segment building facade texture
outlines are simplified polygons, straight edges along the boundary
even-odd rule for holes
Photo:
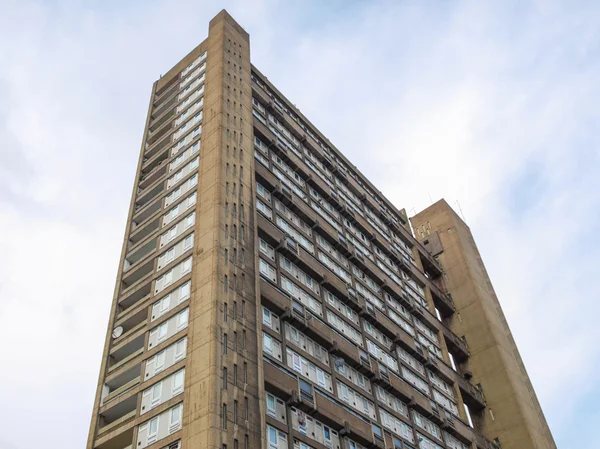
[[[405,212],[396,208],[251,64],[249,36],[224,10],[209,23],[209,37],[153,85],[107,334],[88,440],[87,449],[346,449],[379,448],[519,449],[556,447],[468,227],[442,200],[411,219],[415,236]]]

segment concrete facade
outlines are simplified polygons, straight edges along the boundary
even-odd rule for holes
[[[218,448],[321,449],[404,448],[495,449],[499,447],[554,447],[540,444],[542,416],[521,364],[516,363],[514,342],[508,341],[499,305],[487,299],[485,270],[473,248],[454,254],[447,238],[435,232],[424,245],[413,236],[405,211],[394,207],[251,62],[249,35],[223,10],[210,22],[208,37],[154,84],[136,176],[89,433],[87,449],[147,449]],[[455,258],[465,262],[460,274]],[[531,403],[517,397],[527,393]]]
[[[478,424],[485,435],[497,435],[504,449],[547,448],[556,448],[554,441],[508,325],[470,230],[466,224],[443,199],[410,218],[417,236],[439,260],[444,269],[444,279],[446,287],[454,300],[456,314],[451,320],[450,327],[457,335],[464,336],[469,346],[470,356],[462,367],[463,373],[472,373],[472,382],[481,385],[485,393],[487,412],[478,416]]]

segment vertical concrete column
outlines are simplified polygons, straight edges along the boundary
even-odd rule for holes
[[[472,235],[469,228],[443,199],[411,218],[411,223],[418,238],[422,240],[438,232],[443,250],[438,256],[445,273],[445,282],[453,298],[457,313],[449,325],[457,335],[466,337],[471,356],[463,368],[472,372],[472,383],[482,385],[488,407],[478,416],[473,416],[475,422],[485,436],[492,440],[498,437],[503,449],[555,449],[556,446],[517,348]]]
[[[260,427],[257,363],[258,345],[256,326],[256,301],[254,267],[254,225],[252,192],[254,171],[252,145],[249,35],[223,10],[210,22],[209,36],[206,42],[207,59],[203,127],[201,148],[195,245],[184,407],[183,448],[221,448],[224,443],[233,449],[236,438],[240,449],[244,448],[248,438],[248,448],[259,447]],[[227,368],[227,377],[223,380],[223,368]],[[244,383],[244,363],[248,374]],[[234,410],[237,406],[237,415],[234,423]],[[246,416],[246,402],[250,411]],[[237,370],[237,383],[233,378]],[[225,418],[223,404],[227,409]]]

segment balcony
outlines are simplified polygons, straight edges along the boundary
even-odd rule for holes
[[[168,81],[165,85],[155,92],[154,103],[155,108],[159,102],[163,99],[167,97],[172,93],[173,89],[178,90],[181,79],[180,75],[178,74]]]
[[[347,188],[353,192],[360,198],[364,193],[363,189],[356,181],[352,176],[345,176],[343,180]]]
[[[133,285],[148,275],[153,272],[155,259],[152,257],[147,257],[144,262],[140,262],[138,265],[134,266],[127,270],[126,270],[121,279],[122,289],[126,289]]]
[[[168,159],[170,155],[172,140],[170,136],[167,136],[145,153],[151,155],[143,157],[141,175],[144,176],[152,172],[164,164]]]
[[[118,303],[122,311],[126,310],[138,303],[151,297],[151,291],[152,279],[150,278],[145,282],[141,283],[133,288],[127,290],[122,293]]]
[[[265,361],[263,364],[265,387],[265,389],[285,400],[291,397],[293,391],[298,389],[298,379],[288,371],[280,368],[271,363]]]
[[[358,195],[362,202],[366,204],[369,208],[373,210],[377,210],[379,208],[379,204],[373,200],[371,196],[365,193],[360,194],[362,195]]]
[[[111,377],[108,377],[105,381],[101,402],[101,406],[105,405],[135,387],[140,383],[141,369],[141,362],[126,370]]]
[[[441,423],[440,413],[435,404],[428,398],[411,385],[403,380],[380,363],[374,363],[374,382],[378,384],[383,388],[391,392],[396,396],[409,404],[409,406],[417,410],[425,416],[436,422]]]
[[[460,375],[456,372],[448,365],[443,361],[439,359],[434,355],[428,352],[427,358],[426,365],[434,372],[445,381],[451,384],[456,383],[459,379]]]
[[[403,331],[400,327],[380,311],[361,297],[359,297],[359,304],[362,308],[361,315],[383,333],[393,340]]]
[[[113,338],[113,342],[117,342],[119,340],[124,340],[133,332],[137,329],[145,326],[147,321],[148,315],[148,307],[134,311],[130,314],[121,318],[114,324],[115,328],[121,328],[119,332],[121,335]]]
[[[271,100],[270,98],[258,84],[257,85],[255,81],[252,81],[252,96],[257,98],[262,105],[264,105],[268,104]]]
[[[264,166],[260,163],[255,163],[255,169],[257,181],[264,185],[270,190],[274,190],[281,182]]]
[[[163,124],[163,126],[158,128],[154,132],[150,132],[147,138],[147,143],[150,149],[154,144],[162,139],[174,130],[173,122],[168,122]]]
[[[260,293],[262,300],[271,310],[281,316],[285,311],[291,307],[291,297],[285,292],[261,278],[260,281]]]
[[[307,172],[307,183],[321,194],[327,198],[331,197],[331,189],[318,175],[310,173],[312,170]]]
[[[310,136],[303,132],[302,137],[299,139],[306,148],[308,149],[327,165],[330,166],[332,165],[332,161],[326,156],[321,148],[315,140]],[[324,159],[327,158],[327,160]]]
[[[298,379],[298,384],[299,384],[297,389],[292,390],[292,394],[289,400],[287,401],[288,405],[293,406],[301,410],[310,415],[313,415],[315,412],[315,402],[314,389],[312,385],[308,382],[302,379]]]
[[[473,431],[474,437],[473,441],[475,442],[477,448],[480,449],[501,449],[501,447],[493,442],[489,440],[484,436],[475,430]]]
[[[316,415],[320,421],[336,429],[340,429],[340,436],[349,435],[353,440],[366,445],[373,443],[373,438],[371,426],[368,422],[357,417],[356,415],[349,412],[339,403],[329,398],[317,391],[316,396]]]
[[[287,206],[293,211],[309,225],[309,226],[313,227],[317,220],[316,218],[317,214],[306,202],[296,197],[292,197],[292,199]]]
[[[401,329],[401,331],[396,334],[394,340],[394,345],[401,347],[409,352],[413,355],[419,358],[423,358],[424,352],[417,345],[413,337]]]
[[[464,423],[459,419],[453,416],[448,413],[445,413],[445,418],[442,424],[442,428],[447,432],[451,434],[466,444],[471,444],[475,437],[475,433],[471,427]]]
[[[270,147],[276,145],[277,139],[274,133],[265,125],[256,118],[253,122],[254,126],[255,134],[258,138]]]
[[[130,416],[125,416],[123,422],[116,421],[106,426],[103,430],[103,435],[98,436],[93,446],[94,449],[131,449],[133,444],[134,424],[133,417],[135,417],[135,412]]]
[[[472,384],[467,380],[457,374],[456,379],[462,394],[463,400],[470,410],[475,411],[483,410],[486,406],[485,398],[482,391],[479,387]]]
[[[348,245],[337,240],[333,240],[335,236],[338,235],[338,231],[330,224],[323,218],[318,215],[315,210],[315,219],[314,223],[313,228],[321,232],[323,237],[340,250],[343,254],[347,254],[348,250]],[[344,245],[343,247],[340,245]]]
[[[307,329],[307,319],[306,312],[304,306],[300,304],[295,301],[292,301],[292,306],[287,308],[281,316],[281,320],[288,322],[293,326],[303,332]]]
[[[162,177],[167,173],[167,165],[164,161],[157,166],[156,166],[150,171],[148,171],[140,176],[140,179],[138,184],[138,188],[142,190],[146,188],[151,185]]]
[[[162,101],[158,108],[154,108],[152,113],[150,125],[153,126],[157,123],[161,121],[166,116],[172,117],[175,112],[175,105],[179,102],[178,94],[177,96],[173,90],[171,94]],[[157,128],[161,124],[158,124]]]
[[[324,283],[343,294],[346,294],[346,284],[339,278],[335,275],[311,254],[305,249],[302,246],[298,245],[298,250],[296,262],[312,275],[313,278],[319,282]]]
[[[331,327],[319,319],[315,318],[310,313],[307,318],[305,333],[307,335],[320,344],[324,347],[330,347],[334,339],[338,338],[333,331]]]
[[[137,196],[134,207],[136,211],[140,209],[150,202],[165,190],[164,181],[155,185],[151,188],[146,191],[142,190],[143,189],[138,189]]]
[[[379,284],[383,284],[390,285],[391,281],[387,275],[380,269],[367,257],[360,251],[356,249],[353,245],[349,245],[349,249],[351,252],[349,259],[370,277],[374,278]]]
[[[156,250],[157,245],[156,238],[151,239],[140,246],[136,248],[126,256],[125,261],[123,268],[123,271],[127,271],[131,269],[134,265],[148,256]]]
[[[469,358],[470,354],[467,344],[462,338],[460,338],[444,325],[443,324],[440,328],[444,337],[449,350],[457,360],[457,361],[462,362]]]
[[[143,349],[145,338],[145,334],[146,328],[145,323],[140,323],[140,325],[134,327],[129,335],[123,336],[117,341],[112,342],[116,343],[111,349],[109,353],[109,358],[111,367],[119,364],[125,360],[130,360],[134,354],[136,354]]]
[[[283,111],[283,120],[281,120],[285,125],[288,130],[300,141],[305,135],[304,131],[295,120],[293,120],[291,116]],[[275,103],[275,108],[279,108]]]
[[[335,334],[335,339],[330,342],[329,351],[336,355],[342,356],[351,365],[357,368],[362,366],[361,358],[359,352],[359,348],[344,338],[342,338]]]
[[[131,231],[129,239],[129,246],[133,247],[155,232],[160,228],[160,223],[161,219],[160,215],[156,215],[154,219],[149,220],[145,222],[141,222],[137,225],[134,221]]]
[[[438,261],[426,250],[422,250],[419,245],[417,245],[418,251],[423,268],[426,273],[430,279],[435,279],[440,277],[443,273],[442,268]]]
[[[98,434],[100,435],[111,429],[124,423],[129,420],[131,420],[136,417],[137,395],[133,395],[121,401],[115,401],[102,411],[99,416]]]
[[[453,303],[452,297],[449,293],[445,293],[437,286],[435,282],[430,283],[430,290],[432,294],[433,300],[441,315],[445,317],[452,315],[455,311],[454,301]]]
[[[168,110],[169,105],[174,105],[174,99],[171,99],[171,101],[164,105],[167,107],[161,109],[160,111],[156,111],[153,115],[154,119],[150,122],[149,131],[150,133],[154,133],[158,130],[164,125],[171,120],[176,116],[176,112],[174,106],[172,109]],[[166,114],[162,112],[167,111]]]
[[[281,200],[284,204],[288,205],[292,203],[294,197],[292,192],[290,188],[286,185],[278,181],[276,186],[272,193],[277,198]]]
[[[142,222],[157,212],[162,209],[162,198],[156,198],[151,204],[147,204],[143,207],[135,207],[134,212],[133,221],[137,223],[141,223]]]

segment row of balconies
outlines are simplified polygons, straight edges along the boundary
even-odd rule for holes
[[[366,419],[359,418],[356,413],[347,411],[346,407],[335,399],[317,390],[308,382],[297,378],[295,374],[283,367],[265,360],[264,367],[264,377],[266,390],[287,401],[288,406],[296,407],[339,432],[340,437],[348,436],[354,440],[369,447],[386,447],[385,443],[373,432],[372,427]],[[382,368],[377,362],[370,373],[370,377],[378,384],[405,402],[411,407],[437,424],[445,431],[467,444],[475,444],[478,448],[485,449],[493,447],[491,442],[460,420],[442,410],[428,398],[415,390],[408,384],[392,373]],[[268,419],[268,424],[272,425],[287,433],[291,430],[284,424],[274,419]],[[378,406],[385,408],[392,414],[396,413],[377,401]],[[436,440],[420,427],[418,431]],[[414,426],[412,422],[403,418],[409,425]]]
[[[435,372],[450,383],[458,383],[463,393],[463,398],[472,411],[478,410],[485,407],[485,400],[480,390],[469,383],[444,362],[431,355],[419,345],[417,345],[414,339],[379,310],[371,306],[359,295],[354,294],[334,275],[322,275],[323,268],[318,261],[300,247],[294,241],[292,245],[283,238],[277,250],[294,259],[294,262],[310,273],[315,279],[319,279],[322,284],[326,283],[336,286],[335,290],[344,297],[352,299],[347,304],[361,312],[362,316],[373,324],[394,341],[430,367]],[[339,340],[344,355],[354,362],[357,367],[361,369],[362,364],[357,352],[356,347],[335,335],[334,331],[328,326],[316,320],[305,322],[303,311],[299,312],[290,306],[290,300],[287,294],[280,292],[280,304],[275,303],[275,310],[294,321],[297,327],[304,331],[327,348],[330,341]],[[259,216],[259,228],[265,231],[273,237],[282,237],[284,233],[267,220]],[[446,335],[463,342],[434,318],[435,322],[444,330]],[[263,281],[260,285],[268,291],[272,291],[275,287]],[[272,293],[263,295],[267,298],[278,297]],[[315,327],[322,332],[311,332]],[[328,280],[333,278],[338,282],[332,282]],[[310,262],[314,262],[316,266],[311,266]]]
[[[121,296],[109,353],[109,363],[99,412],[100,416],[97,440],[95,446],[100,449],[122,449],[131,448],[134,428],[131,424],[136,416],[137,398],[140,389],[143,363],[142,356],[151,355],[156,349],[144,353],[144,349],[148,327],[148,314],[152,300],[151,287],[153,282],[154,262],[153,255],[157,248],[157,235],[148,239],[151,234],[155,234],[160,228],[163,195],[166,190],[164,181],[157,181],[167,173],[167,167],[165,163],[169,156],[170,131],[175,113],[176,96],[172,97],[171,104],[159,105],[160,101],[174,93],[178,88],[177,76],[159,95],[150,127],[149,150],[145,154],[137,198],[135,203],[134,224],[129,245],[134,248],[126,257],[122,279],[123,291]],[[170,371],[165,371],[164,375],[168,375]]]
[[[434,316],[428,311],[420,306],[406,294],[398,294],[398,288],[394,282],[370,260],[354,251],[351,245],[333,239],[332,234],[325,234],[324,237],[329,237],[346,256],[350,255],[350,259],[362,269],[380,281],[384,289],[401,302],[416,315],[423,319],[429,327],[437,332],[441,331],[459,361],[466,359],[469,353],[465,342],[455,335]],[[303,201],[294,197],[284,195],[280,184],[273,180],[276,186],[272,193],[283,200],[287,206],[308,223],[316,227],[325,227],[324,231],[337,232],[324,221],[320,222],[316,220],[314,211]],[[305,258],[300,262],[320,279],[324,267],[311,255],[307,253]],[[266,232],[279,241],[284,238],[284,234],[259,213],[259,227],[264,227]],[[349,296],[345,283],[332,273],[328,278],[328,282],[340,293],[346,297]],[[256,175],[264,181],[269,175],[265,168],[260,168]],[[282,246],[283,251],[289,251],[288,247]],[[305,253],[304,249],[300,250]]]
[[[331,352],[340,354],[360,371],[366,370],[365,374],[369,373],[371,363],[364,363],[368,358],[365,353],[354,345],[338,335],[330,326],[317,319],[312,319],[312,315],[305,312],[304,308],[291,299],[288,294],[261,279],[261,294],[270,307],[285,320],[289,321],[295,326],[324,347],[329,348]],[[463,379],[446,364],[417,345],[414,339],[400,328],[376,308],[367,308],[364,300],[358,297],[359,306],[362,311],[361,315],[389,335],[396,345],[399,345],[424,363],[433,371],[449,383],[458,383],[466,403],[473,410],[478,410],[485,407],[485,401],[480,390]]]
[[[293,373],[286,369],[265,361],[264,366],[265,389],[287,401],[288,406],[293,406],[313,416],[325,424],[337,430],[341,436],[346,435],[363,444],[370,445],[374,442],[371,426],[367,421],[360,419],[354,414],[347,412],[345,407],[333,400],[328,399],[317,391],[307,382],[297,378]],[[274,419],[272,425],[279,427],[284,431],[288,432],[287,426],[282,428]]]
[[[151,157],[155,150],[151,147],[166,134],[174,128],[174,124],[173,119],[177,116],[179,111],[176,107],[180,100],[182,100],[187,94],[183,96],[177,94],[180,87],[186,87],[177,85],[167,91],[167,95],[161,95],[159,100],[155,102],[151,117],[147,142],[147,150],[145,154],[146,157]],[[194,82],[193,87],[197,85],[197,80],[203,81],[204,73],[203,69],[198,71],[193,78]],[[189,96],[193,93],[190,91]]]
[[[378,203],[377,204],[351,176],[346,176],[343,171],[335,168],[336,164],[324,153],[319,144],[308,135],[300,127],[291,117],[279,108],[264,91],[262,87],[254,82],[252,84],[252,94],[264,105],[269,105],[268,110],[287,126],[285,127],[291,132],[314,154],[339,175],[345,182],[359,197],[363,197],[373,210],[380,212],[380,216],[392,226],[396,232],[401,235],[404,240],[411,245],[416,246],[421,259],[426,267],[428,272],[435,277],[440,276],[442,272],[441,265],[431,255],[412,235],[404,226],[396,224],[389,216],[386,212],[382,211]],[[277,142],[273,135],[263,124],[256,125],[260,129],[262,134],[273,142]],[[392,210],[397,211],[394,205],[382,197],[388,208]],[[399,218],[403,221],[402,214],[398,213]]]
[[[156,248],[155,242],[147,242],[142,246],[138,246],[141,242],[146,240],[149,235],[154,233],[160,227],[160,216],[159,212],[163,210],[163,200],[168,190],[173,191],[185,184],[189,179],[188,175],[191,171],[176,184],[168,186],[165,179],[159,181],[140,196],[135,203],[136,210],[133,216],[133,223],[128,246],[130,250],[126,257],[125,271],[149,254]],[[194,151],[181,165],[197,155]],[[177,200],[182,201],[186,195],[183,195]]]
[[[152,320],[148,319],[152,299],[149,294],[136,307],[118,314],[111,342],[113,346],[109,351],[109,363],[101,398],[96,443],[94,447],[101,449],[125,449],[124,443],[131,444],[133,428],[140,422],[138,408],[145,405],[138,403],[139,394],[147,385],[143,383],[144,361],[166,348],[173,346],[174,342],[181,339],[183,331],[171,326],[164,344],[151,346],[148,339],[148,331],[150,327],[155,327],[164,322],[170,323],[188,304],[182,303],[172,308],[172,314]],[[166,364],[164,370],[153,379],[153,383],[160,381],[181,368],[182,364],[175,359],[175,363]],[[162,408],[173,406],[170,400]],[[148,351],[143,351],[146,345],[150,346]],[[176,290],[182,282],[178,282],[174,289]]]
[[[404,263],[402,257],[392,248],[378,236],[378,232],[361,216],[354,213],[352,209],[340,203],[339,198],[335,198],[334,204],[339,205],[341,213],[355,225],[359,227],[363,233],[375,241],[382,250],[388,253],[390,257],[399,261],[399,265],[415,278],[419,280],[422,285],[429,285],[434,301],[441,313],[445,316],[453,313],[454,307],[451,299],[444,293],[423,273],[416,267],[409,263]],[[326,197],[331,197],[331,188],[317,176],[311,175],[312,170],[292,152],[283,151],[276,143],[277,139],[268,128],[258,121],[255,121],[255,129],[267,142],[271,148],[277,148],[279,155],[292,167],[304,174],[308,183]],[[256,171],[259,177],[275,188],[281,183],[261,164],[256,164]],[[386,276],[378,269],[371,271],[379,277]],[[429,253],[424,251],[428,258],[432,259]],[[332,235],[338,235],[334,230]],[[297,200],[298,204],[303,202]]]

